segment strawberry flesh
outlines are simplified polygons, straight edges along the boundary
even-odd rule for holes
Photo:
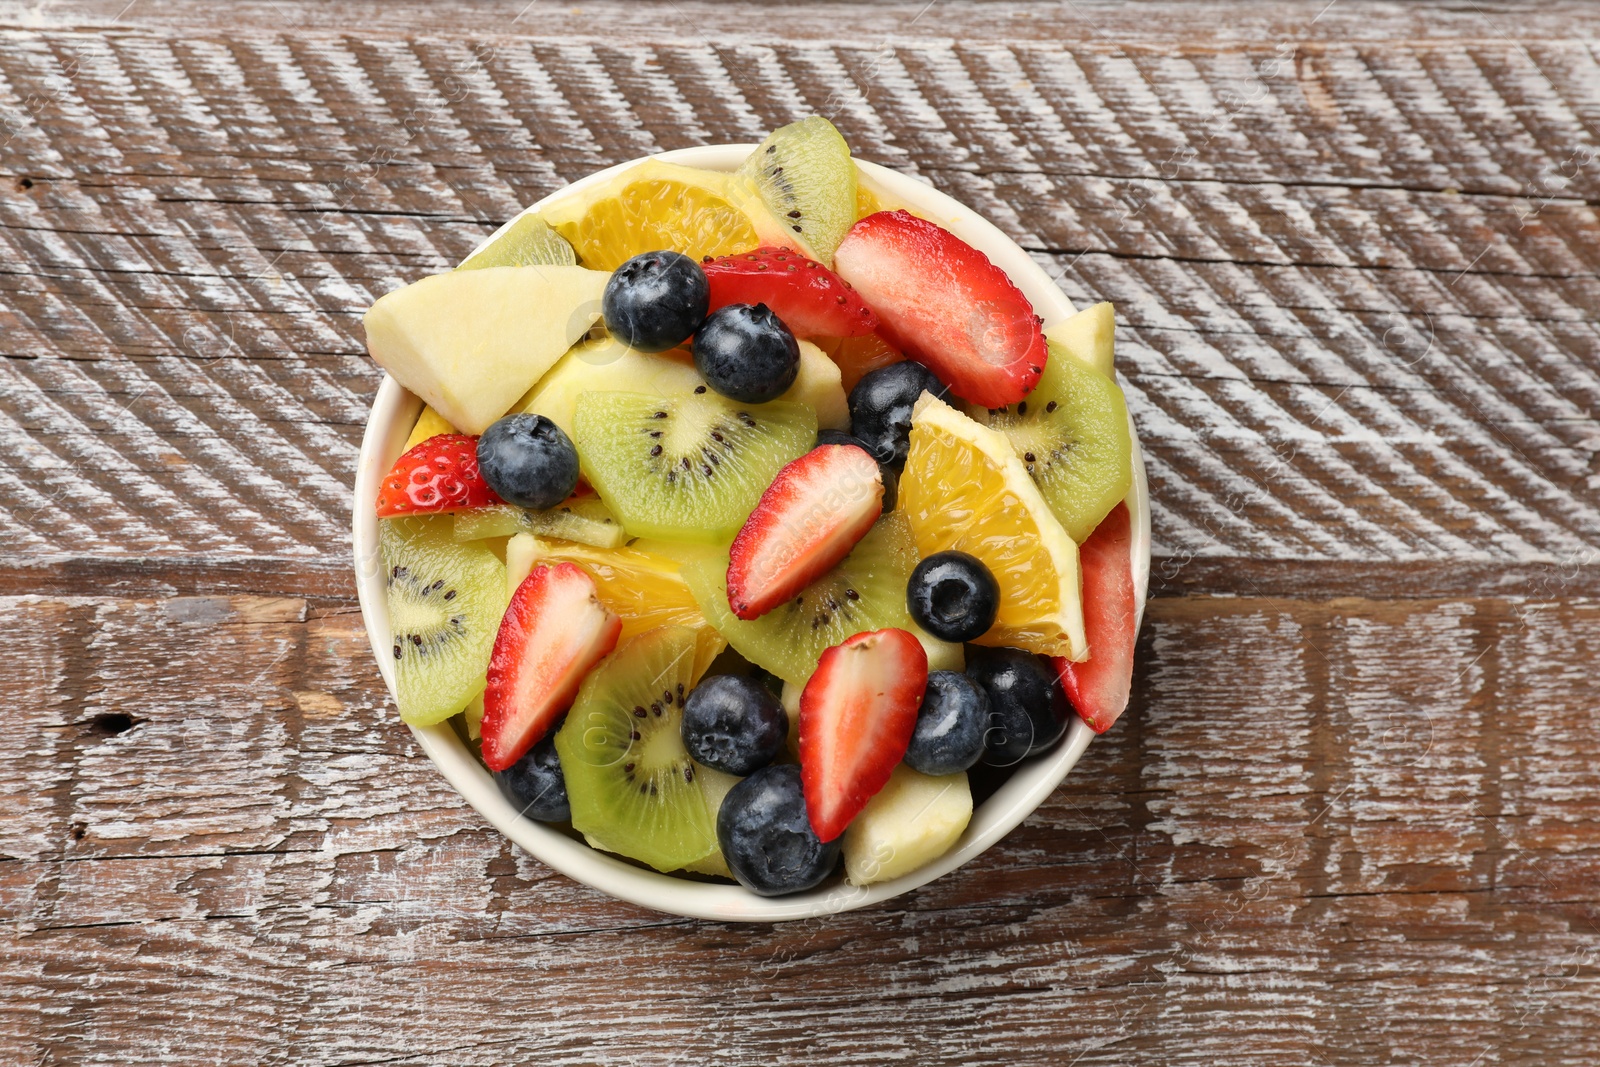
[[[860,446],[826,443],[780,469],[732,543],[727,574],[728,605],[739,619],[754,619],[793,598],[840,561],[869,530],[882,511],[884,485],[878,463]]]
[[[851,288],[826,267],[788,248],[764,246],[753,251],[712,259],[702,264],[710,286],[709,312],[732,303],[766,304],[797,337],[854,337],[872,333],[878,325],[877,317]]]
[[[1118,503],[1079,549],[1084,620],[1090,658],[1077,662],[1061,659],[1054,660],[1065,693],[1078,715],[1097,733],[1105,733],[1123,712],[1130,698],[1134,651],[1137,634],[1137,606],[1132,572],[1130,515],[1125,503]]]
[[[535,567],[514,593],[497,634],[488,669],[481,728],[483,761],[492,771],[508,769],[548,732],[551,726],[571,704],[586,673],[615,647],[622,627],[619,617],[599,601],[592,577],[573,563]]]
[[[479,471],[476,452],[477,437],[463,434],[441,434],[419,443],[401,456],[385,477],[378,494],[377,514],[380,518],[407,514],[452,511],[502,504],[501,498],[486,484]]]
[[[909,356],[929,367],[960,398],[993,410],[1023,400],[1037,383],[1048,355],[1040,320],[1024,294],[983,253],[941,227],[903,211],[874,213],[856,223],[835,252],[835,268],[880,318],[879,334]]]
[[[893,628],[858,634],[825,651],[801,695],[799,723],[799,746],[803,788],[810,825],[823,842],[835,840],[885,783],[903,757],[915,726],[928,675],[926,652],[918,639],[907,631]]]

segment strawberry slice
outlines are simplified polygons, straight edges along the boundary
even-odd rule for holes
[[[549,728],[571,704],[586,673],[615,647],[622,627],[619,617],[599,601],[592,577],[574,563],[535,567],[514,593],[497,633],[488,668],[481,733],[483,761],[494,772],[509,768],[548,732]]]
[[[399,458],[386,476],[378,493],[377,514],[380,518],[407,514],[452,511],[501,504],[501,498],[489,487],[480,474],[476,454],[477,440],[475,436],[451,433],[433,436],[416,445]]]
[[[872,797],[886,784],[895,766],[901,761],[915,726],[928,675],[926,652],[918,639],[905,630],[891,628],[856,635],[822,653],[817,668],[802,690],[799,720],[799,746],[803,788],[810,825],[824,843],[838,837]]]
[[[1120,502],[1101,522],[1079,550],[1085,628],[1090,658],[1079,663],[1060,658],[1054,661],[1066,695],[1077,713],[1096,733],[1106,732],[1122,713],[1129,702],[1137,627],[1137,611],[1131,561],[1131,519],[1126,505]]]
[[[797,337],[851,337],[872,333],[878,325],[877,317],[851,288],[826,267],[786,247],[765,246],[748,252],[707,260],[702,265],[710,286],[710,312],[731,303],[766,304]]]
[[[886,340],[935,372],[960,398],[993,410],[1021,401],[1037,383],[1048,355],[1040,320],[1024,294],[984,254],[941,227],[903,211],[873,213],[855,224],[835,252],[835,268],[881,318],[879,331]]]
[[[846,556],[881,514],[884,486],[878,462],[862,448],[849,444],[828,444],[819,446],[782,468],[762,496],[731,545],[727,579],[727,592],[730,608],[739,619],[754,619],[796,596]]]

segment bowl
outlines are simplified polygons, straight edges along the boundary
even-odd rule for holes
[[[997,791],[977,807],[959,842],[940,858],[897,879],[857,888],[839,881],[804,893],[768,898],[734,885],[711,883],[648,870],[592,847],[561,830],[523,818],[448,723],[411,729],[421,747],[445,778],[490,824],[543,863],[580,882],[622,900],[662,912],[709,920],[759,922],[814,918],[884,902],[954,870],[992,846],[1030,814],[1073,768],[1095,735],[1075,718],[1060,746],[1021,765]],[[421,409],[421,401],[385,375],[373,403],[358,458],[353,521],[354,553],[360,608],[377,663],[392,696],[395,682],[389,657],[383,654],[390,646],[375,504],[381,480],[398,456]],[[910,177],[862,160],[862,179],[886,204],[905,207],[944,226],[980,250],[1010,275],[1048,325],[1069,316],[1076,310],[1046,272],[1026,252],[969,207]],[[1150,564],[1148,494],[1142,455],[1136,435],[1133,440],[1134,485],[1127,498],[1132,520],[1132,544],[1138,611],[1142,619]],[[713,145],[665,152],[654,159],[720,171],[733,171],[756,145]],[[640,159],[589,175],[529,207],[528,212],[603,182]]]

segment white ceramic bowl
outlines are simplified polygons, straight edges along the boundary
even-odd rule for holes
[[[760,897],[737,885],[713,884],[647,870],[591,847],[558,830],[521,817],[448,723],[411,730],[439,771],[489,823],[537,858],[569,877],[621,899],[659,911],[713,920],[774,921],[814,917],[867,906],[895,897],[957,868],[995,843],[1031,813],[1071,770],[1094,735],[1081,721],[1074,720],[1062,745],[1044,756],[1025,763],[991,796],[978,806],[957,845],[936,861],[898,879],[859,888],[836,882],[805,893],[775,898]],[[375,501],[381,480],[398,456],[421,407],[421,401],[386,376],[377,393],[359,454],[353,520],[354,558],[363,620],[384,680],[393,693],[385,588],[379,556]],[[1043,269],[997,228],[960,203],[921,182],[876,164],[860,163],[866,182],[888,205],[905,206],[942,225],[982,251],[1018,284],[1048,325],[1072,315],[1074,307]],[[1142,454],[1135,436],[1133,459],[1135,478],[1128,500],[1131,511],[1135,584],[1142,618],[1150,561],[1148,497]],[[716,145],[666,152],[656,158],[686,165],[731,172],[755,145]],[[607,180],[630,163],[592,174],[527,209],[533,212],[550,202]]]

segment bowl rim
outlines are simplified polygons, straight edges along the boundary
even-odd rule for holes
[[[880,903],[910,891],[960,867],[999,841],[1033,812],[1074,767],[1095,734],[1075,717],[1061,745],[1017,771],[973,812],[972,819],[955,846],[936,859],[898,878],[857,888],[843,881],[783,897],[762,897],[736,885],[697,881],[641,868],[520,815],[447,721],[430,727],[409,727],[421,748],[454,789],[496,829],[535,858],[572,879],[624,901],[669,914],[716,921],[768,922],[820,917]],[[358,454],[352,521],[353,550],[359,603],[366,633],[392,701],[394,689],[393,667],[383,652],[390,646],[375,508],[379,484],[397,457],[423,403],[386,373],[375,397]],[[916,178],[864,160],[856,160],[864,184],[888,206],[905,206],[947,228],[982,251],[1011,277],[1049,326],[1072,315],[1076,309],[1047,272],[1024,250],[974,210]],[[589,174],[524,209],[478,245],[479,251],[525,215],[599,184],[647,159],[723,171],[733,171],[757,144],[722,144],[685,148],[642,157]],[[1130,509],[1137,620],[1143,619],[1150,568],[1150,525],[1147,480],[1140,442],[1131,420],[1134,480],[1126,501]]]

